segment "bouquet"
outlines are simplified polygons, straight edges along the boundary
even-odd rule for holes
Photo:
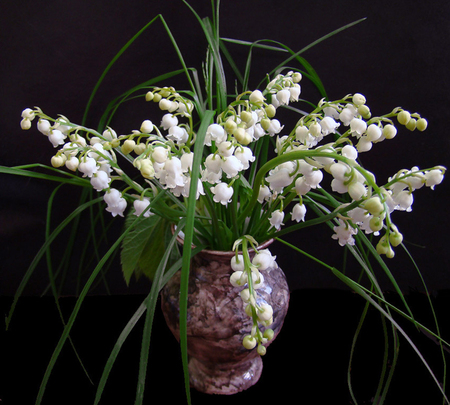
[[[423,168],[412,165],[395,172],[382,184],[363,164],[364,155],[376,148],[389,148],[390,140],[407,132],[427,130],[427,120],[418,113],[389,105],[383,115],[372,115],[369,95],[354,93],[329,101],[317,73],[301,55],[282,44],[257,42],[253,43],[221,38],[218,31],[219,3],[213,6],[214,20],[200,18],[192,7],[184,1],[198,20],[209,43],[203,67],[203,85],[198,71],[187,66],[162,16],[155,17],[164,23],[182,65],[182,70],[167,73],[163,80],[184,73],[187,85],[186,89],[158,85],[158,77],[132,89],[109,104],[97,129],[74,122],[64,114],[52,118],[37,106],[23,109],[20,124],[22,129],[31,130],[33,123],[54,149],[50,170],[57,172],[63,180],[95,191],[96,197],[80,206],[81,211],[99,203],[112,218],[124,218],[123,233],[97,265],[79,298],[80,304],[110,255],[120,247],[123,274],[126,282],[144,275],[152,279],[152,290],[146,303],[148,314],[154,312],[159,291],[171,276],[181,268],[180,313],[180,339],[186,371],[187,357],[186,316],[190,259],[198,251],[204,249],[234,252],[230,285],[239,288],[243,306],[254,327],[241,343],[245,348],[265,355],[267,343],[273,338],[271,305],[258,299],[258,289],[264,285],[265,271],[275,265],[276,258],[268,248],[258,249],[259,244],[271,239],[283,242],[282,236],[295,232],[308,232],[308,227],[325,224],[323,238],[334,238],[338,247],[352,253],[362,270],[364,282],[350,278],[342,271],[303,251],[301,246],[288,246],[327,267],[345,284],[363,297],[393,324],[395,333],[406,334],[393,318],[393,306],[386,301],[371,263],[372,257],[388,277],[404,302],[406,311],[395,310],[445,344],[440,337],[415,321],[385,259],[392,259],[403,240],[402,231],[394,224],[397,211],[411,212],[416,190],[423,188],[433,189],[443,181],[446,169],[439,165]],[[248,70],[241,74],[226,49],[226,44],[231,43],[286,52],[290,55],[283,63],[269,70],[257,88],[248,88]],[[136,96],[148,103],[148,120],[131,124],[128,133],[117,133],[110,121],[121,104]],[[309,79],[324,96],[314,102],[303,99],[302,82]],[[221,53],[237,73],[238,83],[230,92],[225,75]],[[77,313],[75,308],[58,345],[62,349]],[[184,241],[181,257],[174,241],[178,235]],[[98,401],[110,369],[106,369],[97,395]],[[291,114],[286,123],[279,116],[280,111]],[[144,260],[144,253],[150,249],[153,260]],[[175,231],[168,236],[166,231],[172,223]],[[41,254],[58,234],[54,233]],[[257,252],[251,259],[250,250]]]

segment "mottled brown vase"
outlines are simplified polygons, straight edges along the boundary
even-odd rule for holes
[[[190,381],[191,386],[204,393],[230,395],[244,390],[257,383],[262,371],[262,360],[255,350],[248,350],[243,347],[242,339],[251,332],[252,322],[244,310],[244,305],[239,294],[242,288],[233,287],[230,283],[229,278],[233,271],[229,265],[233,252],[224,252],[203,250],[192,259],[190,272],[187,323],[188,346]],[[269,327],[275,331],[274,338],[279,333],[288,309],[289,291],[285,276],[282,270],[277,266],[264,272],[264,286],[257,290],[259,299],[264,300],[273,307],[273,324]],[[166,285],[161,293],[161,305],[167,324],[175,337],[179,340],[179,309],[180,271]],[[263,248],[268,246],[272,241],[259,246]]]

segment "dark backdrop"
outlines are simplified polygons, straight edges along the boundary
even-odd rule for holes
[[[327,2],[280,1],[221,2],[221,32],[223,36],[251,41],[268,38],[283,42],[296,51],[331,31],[366,16],[365,21],[308,50],[304,55],[321,76],[331,100],[356,91],[365,94],[374,115],[386,113],[396,106],[418,112],[429,120],[429,129],[423,133],[402,130],[394,140],[378,145],[362,159],[382,182],[398,170],[416,165],[423,168],[437,164],[448,165],[449,138],[447,133],[449,81],[447,71],[449,36],[448,18],[450,7],[446,1],[433,2],[379,1],[369,3],[355,1]],[[27,1],[3,4],[0,27],[2,40],[0,74],[2,132],[1,165],[14,165],[38,162],[48,164],[55,150],[34,128],[26,132],[19,128],[20,114],[25,107],[38,105],[50,115],[62,114],[79,123],[89,96],[102,71],[126,41],[157,14],[162,13],[189,65],[200,69],[205,53],[205,42],[198,24],[186,6],[177,0],[157,1],[132,0],[127,2],[87,1]],[[18,285],[23,274],[43,240],[46,203],[55,184],[3,175],[0,202],[2,271],[0,281],[0,293],[11,294]],[[412,213],[396,212],[394,217],[431,290],[450,288],[449,261],[446,245],[448,184],[446,180],[436,190],[422,189],[416,192]],[[88,123],[95,126],[102,111],[110,100],[129,88],[161,73],[181,67],[161,22],[156,22],[115,64],[93,101]],[[292,289],[307,288],[340,288],[341,284],[328,271],[279,246],[274,248],[278,254],[279,264],[286,268]],[[293,237],[306,251],[320,255],[324,250],[337,257],[332,264],[340,265],[341,248],[332,240],[329,229],[321,228],[316,231],[307,230]],[[140,101],[122,108],[112,125],[117,132],[128,131],[148,117],[148,106]],[[397,257],[390,262],[403,289],[422,288],[420,280],[406,264],[406,257],[397,248]],[[78,194],[66,186],[57,196],[53,216],[53,227],[77,206]],[[254,86],[279,60],[277,54],[255,51],[252,75]],[[39,294],[44,286],[45,268],[40,266],[25,293]],[[119,272],[109,275],[112,290],[119,293],[127,291]],[[210,15],[210,1],[192,1],[200,16]],[[244,67],[247,49],[230,45],[230,50]],[[319,96],[304,79],[302,97],[315,101]],[[166,84],[186,89],[184,78],[180,77]],[[131,291],[145,291],[149,285],[131,285]]]
[[[447,65],[450,40],[450,4],[446,1],[423,2],[399,1],[266,1],[248,0],[244,2],[221,1],[221,32],[223,36],[251,41],[264,38],[280,41],[297,50],[344,24],[366,17],[365,21],[313,48],[303,55],[314,67],[323,81],[331,99],[355,92],[364,93],[373,113],[382,114],[397,106],[418,112],[429,120],[429,129],[424,133],[401,131],[394,140],[377,145],[364,162],[377,173],[380,183],[398,170],[416,165],[425,168],[436,164],[449,165],[448,106],[450,88]],[[24,133],[19,126],[21,110],[37,104],[50,115],[65,114],[74,122],[79,122],[92,89],[107,64],[126,41],[158,13],[162,13],[185,56],[187,65],[200,69],[205,52],[205,42],[196,20],[180,1],[88,1],[25,0],[2,2],[0,15],[0,79],[1,133],[0,164],[9,166],[36,162],[48,164],[53,152],[51,145],[34,129]],[[337,290],[343,287],[327,270],[278,245],[273,248],[293,290],[290,319],[283,339],[264,360],[267,365],[261,387],[233,400],[282,399],[282,392],[317,403],[349,403],[345,385],[346,362],[357,318],[362,308],[362,300]],[[54,185],[43,181],[0,175],[0,294],[6,297],[13,294],[28,266],[44,239],[46,205]],[[394,213],[394,220],[399,226],[428,286],[437,296],[441,318],[446,319],[449,311],[445,291],[450,289],[449,258],[447,244],[449,184],[447,179],[434,190],[417,190],[412,213]],[[21,353],[9,370],[17,398],[34,397],[43,371],[60,331],[51,329],[59,320],[51,301],[37,301],[30,297],[20,303],[15,328],[3,347]],[[107,102],[129,88],[163,72],[179,68],[180,64],[161,23],[157,21],[115,64],[93,102],[88,124],[95,125]],[[85,330],[92,331],[96,337],[87,348],[88,366],[96,355],[105,359],[116,337],[141,300],[139,294],[126,303],[119,297],[106,303],[92,296],[80,318],[79,339],[85,338]],[[158,343],[169,344],[167,351],[155,351],[158,366],[151,371],[161,390],[174,390],[174,395],[183,396],[181,383],[175,387],[166,378],[179,378],[179,359],[166,353],[171,348],[177,353],[176,345],[161,328]],[[326,229],[297,234],[293,240],[308,252],[324,255],[332,263],[339,264],[342,251]],[[406,403],[416,397],[415,385],[425,384],[424,393],[433,397],[435,389],[423,369],[409,372],[410,363],[402,363],[401,368],[408,378],[396,381],[398,393],[394,399]],[[390,263],[402,289],[414,297],[424,289],[406,256],[397,248],[397,256]],[[141,102],[125,107],[112,125],[118,132],[127,131],[149,116]],[[86,391],[74,389],[78,382],[67,375],[72,366],[86,383],[72,355],[68,371],[62,367],[51,387],[67,384],[66,401],[72,395],[78,403],[86,398]],[[67,188],[58,194],[52,222],[54,226],[77,206],[78,192]],[[125,287],[118,266],[107,276],[112,294],[147,293],[149,284],[144,281]],[[256,51],[252,70],[255,84],[279,59]],[[45,262],[37,268],[24,293],[30,296],[40,295],[47,285]],[[130,382],[119,378],[117,384],[132,397],[137,362],[121,364]],[[210,14],[210,1],[191,1],[201,17]],[[370,364],[382,354],[369,345],[369,352],[361,357]],[[371,381],[370,366],[355,374],[360,383]],[[303,85],[303,97],[313,100],[318,96],[305,81]],[[246,49],[230,46],[230,50],[244,64]],[[74,294],[76,281],[69,274],[65,295]],[[138,335],[128,347],[137,355],[140,342]],[[187,85],[179,78],[169,83],[180,89]],[[369,328],[368,337],[383,338]],[[74,303],[69,298],[63,302],[69,310]],[[55,258],[63,245],[56,242]],[[122,314],[122,327],[116,320],[118,312]],[[106,291],[100,285],[95,294],[102,294]],[[418,294],[420,304],[427,304],[423,296]],[[119,392],[111,388],[112,401]],[[60,403],[60,398],[49,399],[49,403]],[[83,242],[85,234],[81,231],[77,237]],[[120,221],[113,229],[120,232]],[[155,329],[164,322],[157,319]],[[298,372],[293,375],[291,361]]]

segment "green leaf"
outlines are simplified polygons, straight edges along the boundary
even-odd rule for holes
[[[153,216],[140,218],[136,227],[128,233],[122,244],[121,257],[122,270],[126,283],[129,284],[132,275],[134,274],[138,279],[142,274],[153,280],[154,275],[165,250],[165,232],[168,226],[167,220],[155,215],[151,215]],[[133,215],[128,215],[126,220],[125,227],[128,227],[135,218]]]

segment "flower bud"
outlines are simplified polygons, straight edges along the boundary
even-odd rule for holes
[[[260,356],[264,356],[266,353],[266,347],[260,344],[259,344],[257,348],[257,352]]]
[[[273,330],[269,328],[270,329],[266,329],[263,334],[263,337],[269,341],[273,339],[274,335],[274,331]]]
[[[145,98],[146,101],[152,101],[154,97],[154,96],[153,92],[150,91],[146,93]]]
[[[360,115],[365,119],[370,119],[371,117],[371,112],[368,106],[364,105],[360,105],[357,110]]]
[[[27,118],[23,118],[20,123],[20,125],[23,130],[27,130],[31,128],[31,121]]]
[[[390,124],[388,124],[383,128],[382,135],[387,139],[391,139],[395,137],[397,133],[397,130],[394,125]]]
[[[246,282],[245,277],[242,276],[244,275],[243,271],[236,271],[232,273],[230,277],[230,282],[233,287],[239,287],[243,286]]]
[[[302,74],[299,72],[294,72],[292,76],[292,79],[294,83],[298,83],[300,82],[302,78]]]
[[[370,220],[369,222],[369,226],[370,228],[373,232],[377,232],[381,230],[383,227],[384,222],[383,221],[381,217],[377,216],[373,216]]]
[[[410,121],[411,117],[410,113],[407,111],[403,110],[397,115],[397,119],[398,121],[401,125],[405,125]]]
[[[265,112],[268,118],[273,118],[276,114],[276,109],[274,105],[272,104],[270,104],[265,107]]]
[[[246,349],[250,350],[254,348],[256,346],[257,342],[256,338],[250,335],[248,335],[244,337],[243,341],[243,345]]]
[[[127,139],[123,144],[121,148],[121,151],[126,155],[127,155],[133,151],[136,144],[134,140]]]
[[[152,132],[153,130],[153,123],[149,120],[144,120],[141,125],[140,130],[143,133],[148,134]]]
[[[152,99],[155,103],[159,103],[159,102],[162,98],[162,96],[158,93],[154,93],[153,99]]]
[[[237,125],[235,121],[231,119],[229,119],[225,122],[224,127],[225,131],[229,134],[232,134],[235,130],[237,127]]]
[[[355,93],[352,98],[352,102],[358,106],[362,105],[366,103],[366,99],[363,95],[359,93]]]
[[[168,111],[171,107],[172,106],[172,102],[170,100],[163,98],[159,101],[159,108],[164,111]]]
[[[384,206],[378,196],[374,196],[367,200],[364,204],[364,209],[366,209],[370,214],[375,215],[381,215],[381,214],[384,210]]]
[[[51,158],[51,162],[52,166],[56,168],[60,167],[64,165],[66,159],[65,155],[56,155]]]
[[[427,127],[428,124],[426,119],[422,118],[421,118],[417,120],[416,127],[419,131],[424,131]]]
[[[416,128],[416,123],[417,123],[416,119],[412,118],[410,118],[410,119],[406,125],[406,128],[411,131],[414,131]]]
[[[145,151],[146,147],[145,143],[141,143],[143,142],[140,143],[135,145],[134,148],[134,153],[137,153],[135,154],[140,155]]]

